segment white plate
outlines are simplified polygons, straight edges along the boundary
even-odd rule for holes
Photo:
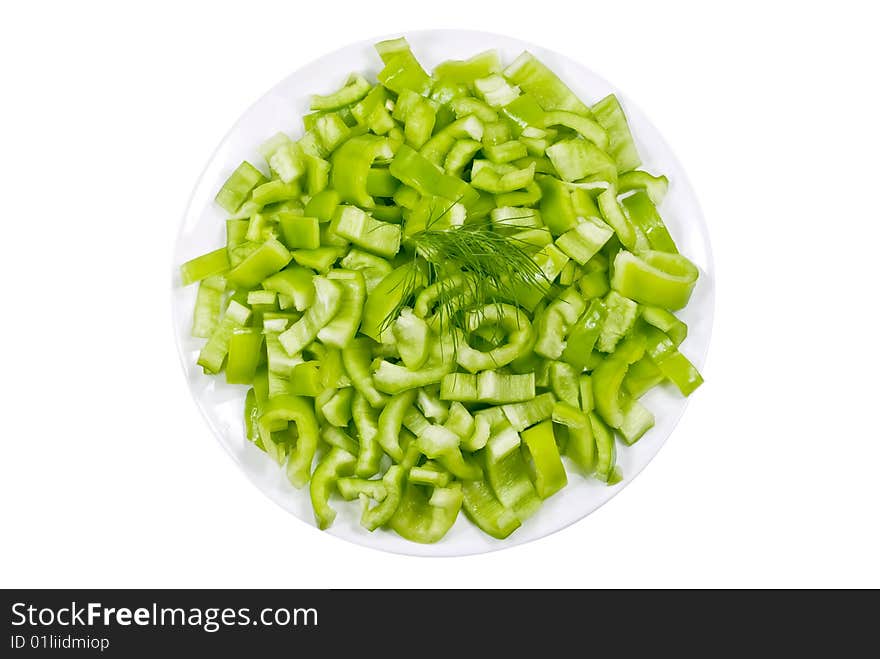
[[[307,490],[295,490],[286,480],[283,470],[244,437],[242,414],[246,386],[227,385],[222,377],[207,377],[195,363],[202,342],[189,335],[196,286],[181,288],[177,265],[224,244],[224,214],[213,202],[213,197],[231,171],[245,158],[259,166],[262,162],[255,147],[279,130],[297,136],[301,131],[300,117],[307,112],[310,93],[328,93],[341,85],[352,70],[374,79],[381,66],[372,46],[380,37],[348,46],[324,56],[288,76],[246,111],[220,144],[198,182],[184,217],[176,246],[172,293],[173,320],[182,366],[196,402],[215,435],[251,481],[279,505],[309,525],[315,525]],[[689,336],[682,349],[698,367],[702,366],[708,348],[714,309],[714,282],[708,233],[698,203],[681,167],[669,147],[643,114],[611,85],[579,63],[543,48],[501,35],[461,30],[432,30],[405,34],[427,71],[446,59],[463,59],[490,48],[499,50],[506,64],[527,48],[558,75],[588,105],[614,91],[624,106],[646,170],[668,175],[671,187],[660,211],[682,252],[699,267],[701,275],[688,307],[678,315],[689,325]],[[645,403],[656,414],[656,425],[633,447],[619,446],[618,459],[625,480],[613,488],[570,472],[569,485],[544,503],[540,511],[503,542],[486,536],[462,515],[441,543],[426,546],[409,542],[390,532],[380,530],[370,534],[358,524],[359,504],[334,501],[339,514],[328,534],[378,549],[406,554],[444,556],[482,553],[538,539],[584,518],[615,495],[646,466],[670,435],[688,402],[671,388],[659,387],[645,396]]]

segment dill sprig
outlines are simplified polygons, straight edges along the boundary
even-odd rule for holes
[[[550,283],[531,255],[529,243],[495,231],[487,220],[467,222],[457,227],[443,222],[454,206],[450,204],[435,217],[433,212],[425,228],[409,237],[409,244],[413,251],[413,266],[411,275],[403,282],[404,290],[401,300],[385,320],[383,327],[392,324],[404,306],[409,306],[422,289],[437,283],[437,299],[433,314],[441,333],[454,328],[465,329],[462,312],[490,304],[511,303],[518,307],[518,297],[531,289],[546,293]],[[427,265],[419,269],[421,259]],[[458,332],[453,332],[453,338],[457,339]],[[424,278],[421,273],[427,274],[427,284]]]

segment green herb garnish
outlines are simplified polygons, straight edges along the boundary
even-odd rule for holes
[[[487,220],[470,221],[458,226],[448,226],[448,218],[455,204],[449,204],[430,218],[426,229],[418,232],[410,237],[410,247],[413,251],[414,264],[423,259],[427,265],[427,286],[438,285],[438,296],[434,314],[441,332],[453,328],[464,329],[461,312],[471,308],[481,308],[488,304],[507,302],[519,306],[517,300],[526,290],[536,289],[545,295],[550,283],[529,252],[531,245],[512,236],[497,232]],[[386,317],[383,326],[388,326],[398,317],[402,308],[410,304],[418,292],[427,287],[414,274],[403,282],[404,292],[399,303]]]

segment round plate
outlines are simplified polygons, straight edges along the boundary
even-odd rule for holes
[[[301,116],[309,111],[310,94],[334,91],[353,70],[374,80],[382,63],[372,47],[381,37],[350,45],[324,56],[285,78],[243,114],[220,144],[197,183],[181,226],[175,250],[172,298],[174,328],[183,369],[196,402],[215,435],[251,481],[271,499],[310,526],[315,524],[307,490],[296,490],[287,482],[283,470],[245,438],[242,416],[246,386],[227,385],[222,377],[206,376],[196,362],[203,340],[190,337],[191,317],[197,286],[181,287],[177,265],[225,243],[224,214],[212,199],[232,170],[245,158],[258,166],[263,162],[255,148],[279,130],[295,136],[301,134]],[[498,49],[506,64],[527,49],[549,67],[588,105],[614,91],[622,101],[646,171],[667,174],[671,185],[660,210],[681,251],[698,266],[701,275],[688,307],[679,314],[690,330],[682,351],[700,368],[708,348],[714,309],[714,288],[711,251],[707,231],[697,200],[677,159],[658,132],[638,109],[610,84],[580,64],[544,48],[501,35],[459,30],[432,30],[405,34],[414,52],[427,71],[446,59],[464,59],[490,48]],[[445,538],[432,546],[412,543],[389,531],[368,532],[359,525],[360,506],[355,502],[334,502],[339,514],[328,534],[377,549],[407,554],[444,556],[473,554],[491,551],[541,538],[584,518],[615,495],[645,467],[667,439],[686,407],[687,400],[671,387],[661,386],[648,393],[643,401],[656,415],[656,425],[633,447],[619,446],[618,458],[625,480],[611,488],[594,479],[585,479],[569,469],[569,485],[542,504],[541,509],[506,540],[495,540],[479,530],[462,514]]]

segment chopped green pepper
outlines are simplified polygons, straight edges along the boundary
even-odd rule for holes
[[[315,301],[306,311],[302,318],[282,333],[279,337],[280,342],[289,355],[298,353],[316,338],[319,331],[333,319],[339,308],[342,298],[342,290],[340,285],[333,280],[318,276],[314,278],[315,294]]]
[[[629,251],[621,250],[614,259],[614,271],[611,280],[611,287],[624,296],[645,304],[675,310],[683,308],[689,300],[699,274],[698,270],[688,259],[681,255],[654,251],[646,251],[637,256]]]
[[[551,421],[548,420],[525,430],[521,434],[522,441],[528,448],[536,474],[535,487],[538,494],[544,500],[558,491],[567,484],[567,477],[558,450]]]
[[[316,521],[320,529],[326,529],[332,524],[336,516],[336,512],[329,504],[329,497],[339,478],[343,476],[349,476],[354,473],[355,457],[346,451],[339,448],[333,447],[319,463],[310,481],[310,495]]]
[[[331,159],[332,166],[331,178],[334,189],[338,192],[342,200],[366,208],[374,207],[374,201],[367,191],[367,180],[371,166],[376,159],[390,159],[394,155],[387,139],[372,135],[361,135],[347,141],[335,151]]]
[[[187,262],[181,266],[181,281],[184,286],[221,274],[227,271],[230,266],[227,248],[221,248],[195,258]]]

